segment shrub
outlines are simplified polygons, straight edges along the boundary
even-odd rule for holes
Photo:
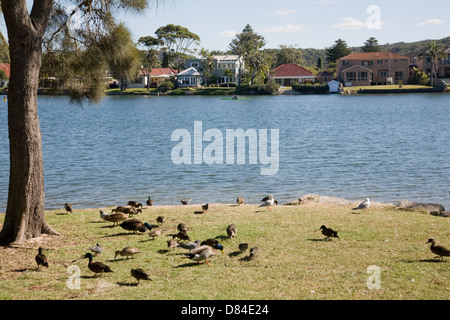
[[[297,92],[302,93],[303,93],[324,94],[329,93],[329,88],[327,84],[310,84],[312,83],[302,84],[295,83],[292,85],[292,89]]]
[[[174,89],[175,86],[173,82],[169,80],[165,80],[165,81],[161,83],[159,87],[161,91],[162,92],[166,92],[171,90]]]

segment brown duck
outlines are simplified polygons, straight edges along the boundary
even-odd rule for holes
[[[140,280],[152,280],[149,276],[144,270],[140,268],[135,268],[137,269],[131,269],[131,276],[138,280],[138,284]]]
[[[68,203],[66,203],[65,202],[64,207],[66,211],[66,213],[73,213],[72,205]]]
[[[226,231],[229,238],[231,238],[235,237],[237,233],[237,229],[235,225],[233,224],[231,224],[227,227]]]
[[[126,220],[119,225],[124,229],[129,231],[133,231],[133,233],[137,233],[137,231],[141,232],[145,232],[154,228],[153,226],[146,222],[144,224],[141,220],[137,219],[128,219],[130,220]]]
[[[327,240],[332,237],[340,238],[339,237],[337,234],[337,231],[333,230],[332,228],[328,228],[324,225],[322,225],[319,230],[322,230],[322,234],[326,236],[325,240],[326,239]]]
[[[129,218],[129,213],[119,212],[114,212],[116,213],[112,213],[107,216],[104,217],[104,221],[105,220],[109,222],[113,222],[113,226],[118,226],[119,224],[119,222],[121,222]]]
[[[106,272],[113,272],[110,267],[106,265],[101,262],[93,262],[93,256],[91,253],[87,253],[81,258],[88,258],[89,260],[88,267],[90,271],[94,272],[94,277],[96,277],[98,273],[99,274]]]
[[[239,205],[244,204],[245,206],[245,201],[244,197],[241,196],[237,198],[236,203]]]
[[[450,256],[450,251],[449,249],[439,245],[434,244],[437,242],[432,238],[431,238],[429,239],[428,239],[427,243],[431,243],[430,249],[433,253],[437,255],[435,258],[441,257],[439,258],[443,261],[443,257],[446,256]]]
[[[38,252],[38,253],[35,257],[35,261],[36,261],[38,268],[37,266],[38,271],[41,264],[42,265],[48,268],[48,261],[47,257],[43,253],[43,251],[41,247],[39,247]]]

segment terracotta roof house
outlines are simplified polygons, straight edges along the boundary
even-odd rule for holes
[[[333,74],[327,71],[321,71],[320,73],[316,75],[316,77],[317,81],[321,84],[331,82],[329,81],[333,80]]]
[[[409,76],[409,67],[410,61],[409,57],[394,53],[388,52],[356,52],[341,58],[337,62],[337,78],[347,86],[359,86],[378,85],[395,83],[396,84],[400,83],[407,84]]]
[[[426,57],[422,59],[419,58],[420,53],[425,54],[429,51],[422,52],[416,52],[410,56],[410,60],[417,61],[416,67],[423,70],[427,74],[431,77],[432,69],[432,63],[430,59]],[[437,77],[450,77],[450,47],[445,52],[445,59],[439,59],[437,70]]]
[[[296,82],[301,83],[310,82],[314,82],[315,78],[312,72],[296,64],[283,64],[276,68],[272,70],[272,71],[269,75],[269,79],[275,79],[276,83],[282,86],[289,86]]]
[[[150,76],[150,88],[154,88],[158,87],[161,83],[172,76],[174,76],[178,73],[176,69],[170,68],[153,68],[147,75],[147,70],[141,69],[139,73],[138,77],[136,81],[132,82],[127,86],[130,88],[147,88],[148,75]]]

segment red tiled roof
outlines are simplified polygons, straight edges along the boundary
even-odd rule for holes
[[[339,59],[340,60],[362,60],[381,59],[379,60],[386,59],[410,59],[406,56],[395,53],[389,52],[355,52]]]
[[[316,77],[333,77],[333,73],[332,75],[331,73],[327,71],[323,71],[319,73],[319,75],[318,73]]]
[[[0,63],[0,70],[3,70],[5,73],[8,79],[9,77],[10,79],[10,64],[8,63]]]
[[[167,75],[176,74],[178,73],[178,71],[172,68],[154,68],[150,71],[150,75],[153,76]],[[140,75],[147,75],[147,71],[145,70],[141,70],[140,73]]]
[[[300,77],[304,76],[309,77],[313,77],[314,75],[312,72],[307,70],[302,67],[301,67],[296,64],[283,64],[273,70],[272,74],[269,76],[274,77]]]

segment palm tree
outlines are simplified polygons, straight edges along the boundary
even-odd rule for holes
[[[446,56],[444,48],[441,44],[435,42],[437,41],[432,41],[429,46],[429,50],[424,53],[419,55],[419,59],[429,58],[431,62],[432,66],[431,82],[431,86],[434,86],[434,78],[437,78],[437,72],[439,65],[439,60],[441,59],[445,59]]]
[[[214,70],[214,58],[211,53],[207,50],[203,48],[201,48],[201,55],[203,58],[203,67],[202,69],[205,80],[205,84],[206,88],[208,86],[208,82],[207,79],[212,76],[211,75],[212,70]]]
[[[230,78],[231,80],[234,75],[235,75],[234,71],[228,68],[223,71],[223,75]],[[229,81],[227,81],[227,87],[229,87]]]

